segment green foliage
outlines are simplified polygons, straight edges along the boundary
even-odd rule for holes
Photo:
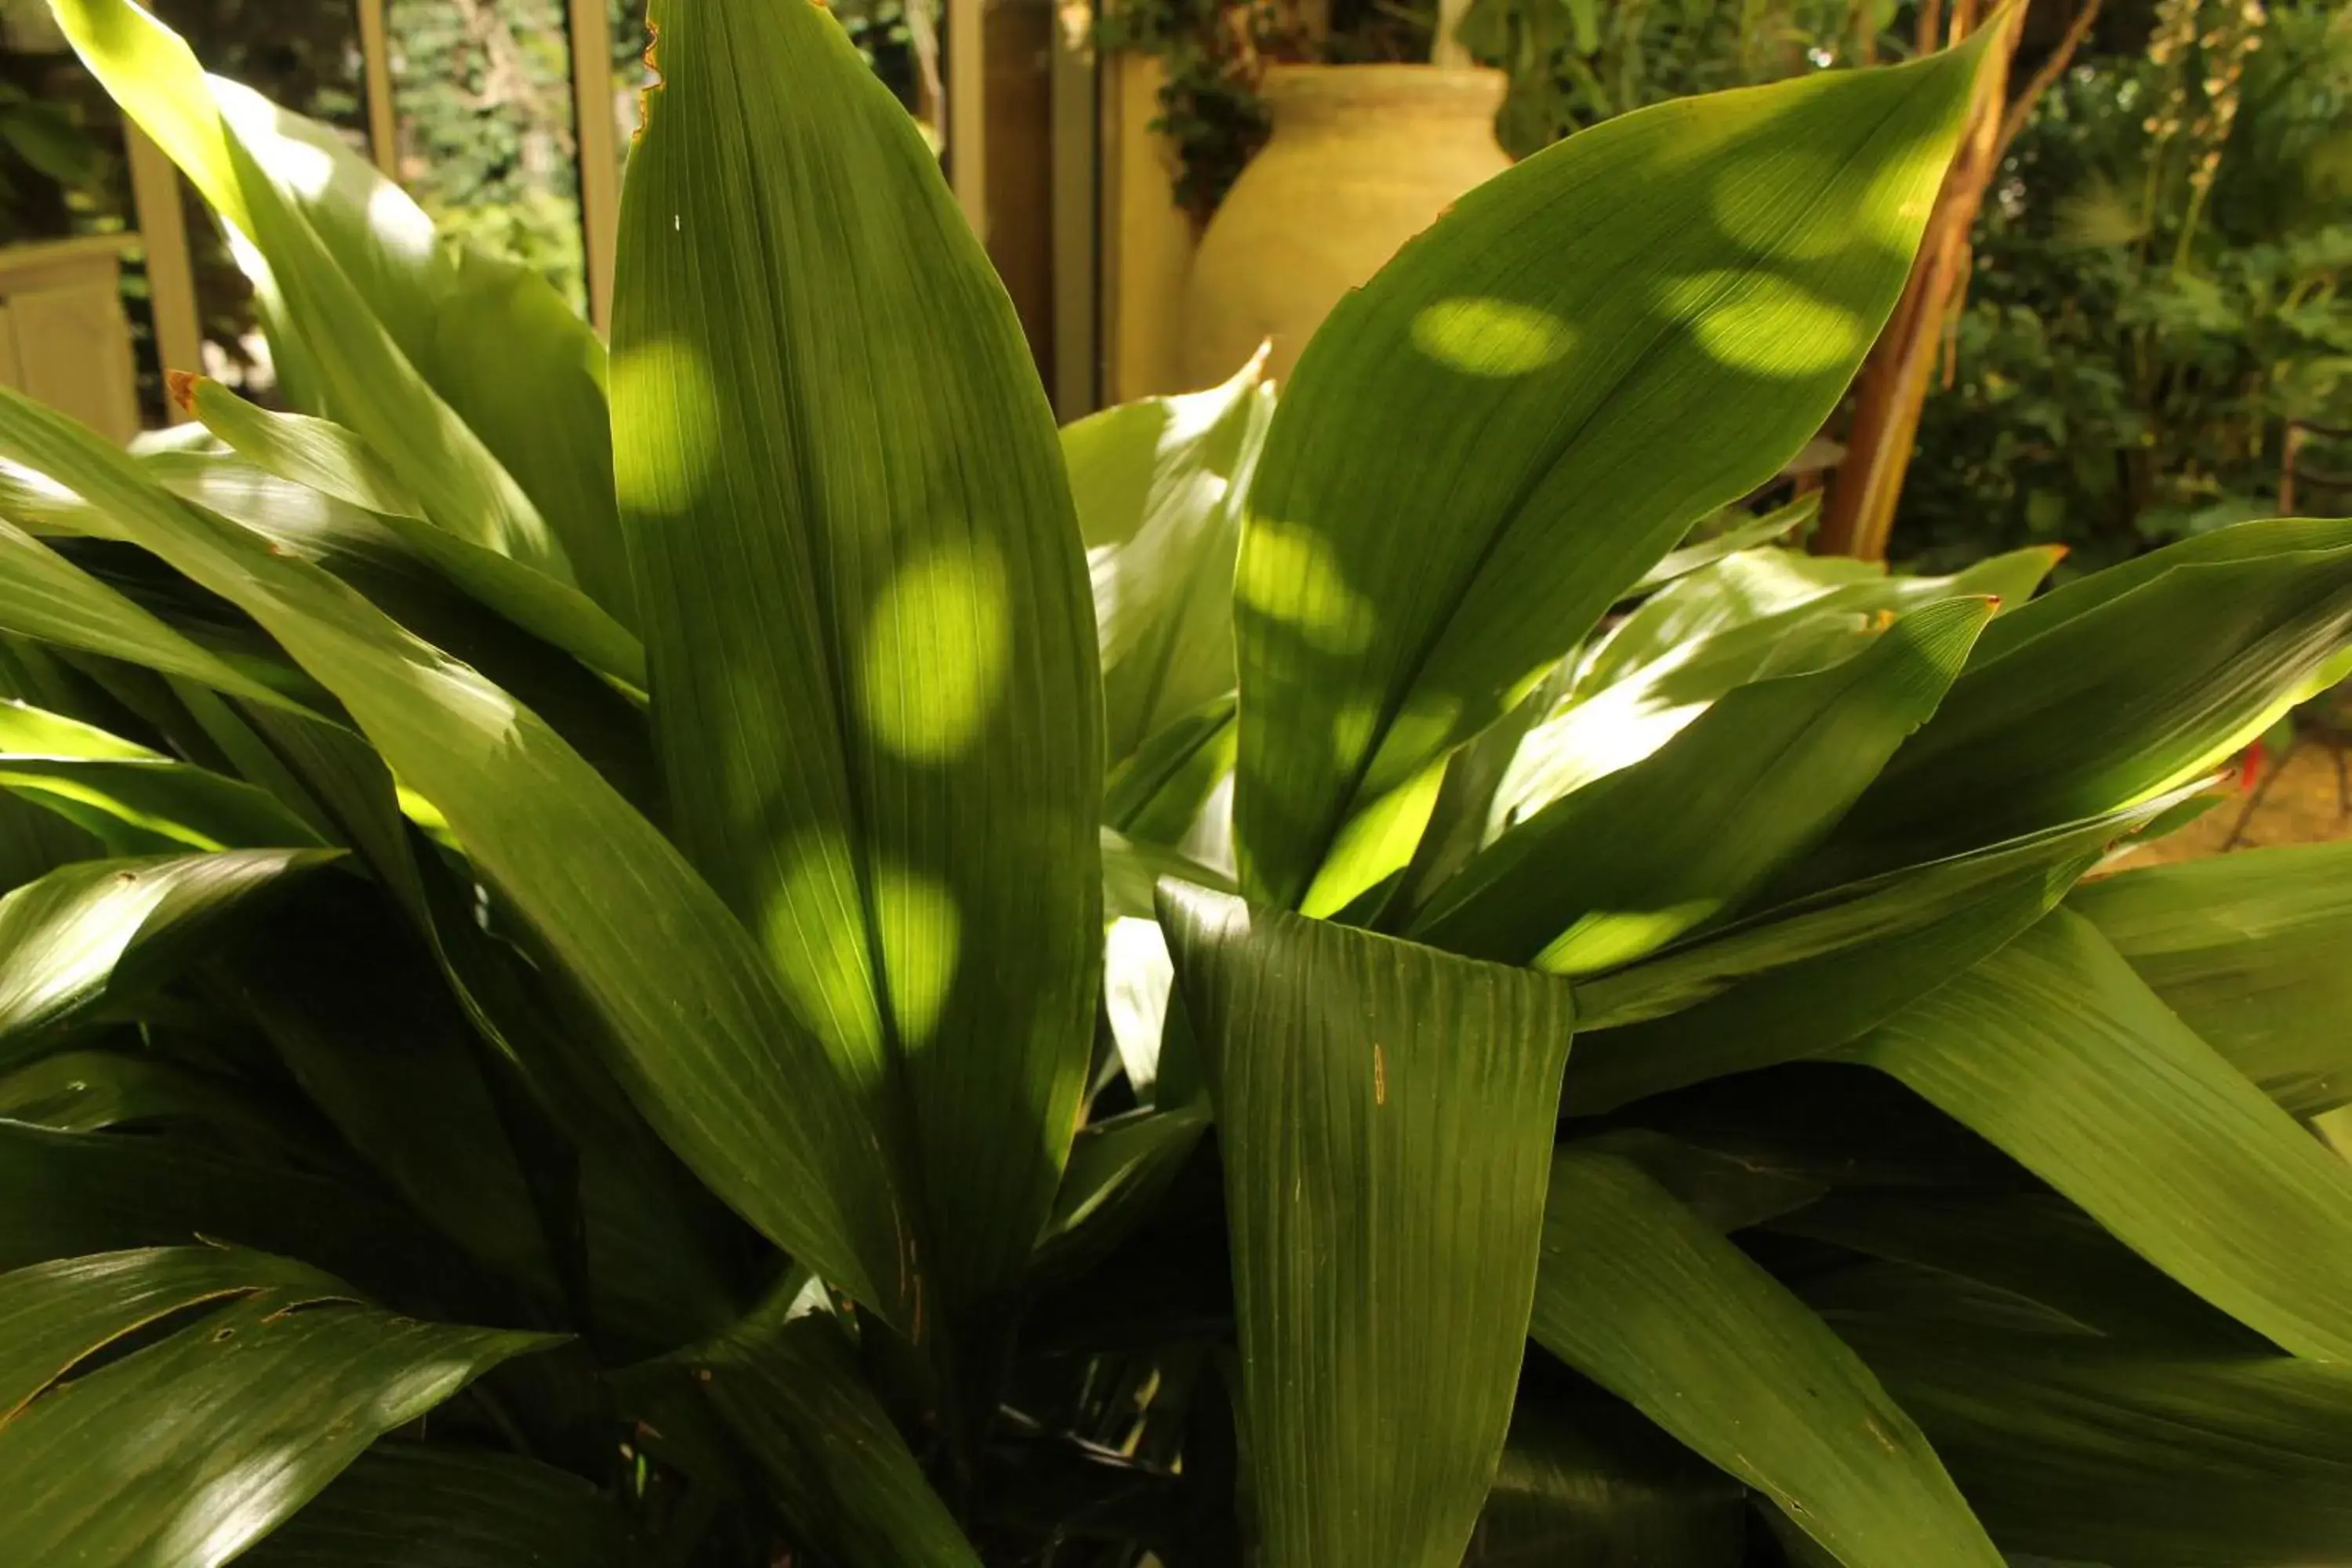
[[[2296,1119],[2343,1103],[2342,855],[2277,851],[2263,869],[2127,872],[2074,889],[2111,849],[2182,821],[2217,762],[2352,658],[2352,524],[2285,521],[2219,530],[2036,598],[2047,548],[1928,579],[1785,550],[1803,509],[1723,526],[1813,433],[1902,287],[1982,51],[1683,102],[1571,140],[1469,197],[1333,316],[1278,404],[1255,375],[1055,429],[1008,302],[911,121],[835,19],[804,1],[667,0],[659,88],[627,177],[613,363],[539,274],[436,240],[419,208],[320,129],[219,85],[130,0],[57,0],[91,68],[265,257],[256,293],[309,411],[265,415],[207,383],[187,390],[217,446],[132,457],[15,393],[0,392],[0,1447],[5,1561],[387,1568],[761,1568],[778,1562],[1006,1568],[1455,1568],[1464,1563],[1988,1564],[2010,1556],[2246,1564],[2350,1556],[2352,1171]]]
[[[2066,543],[2091,567],[2278,507],[2289,422],[2344,430],[2352,416],[2352,16],[2335,5],[2281,3],[2263,22],[2259,6],[2175,2],[2158,24],[2201,41],[2084,60],[2045,96],[2016,142],[1981,216],[1969,302],[1955,325],[1948,387],[1928,399],[1895,532],[1895,552],[1936,563],[2032,540]],[[2339,440],[2313,437],[2299,454],[2298,510],[2341,512],[2348,492],[2314,482],[2352,468]]]

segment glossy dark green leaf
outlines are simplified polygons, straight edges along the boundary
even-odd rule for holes
[[[1980,651],[1932,721],[1891,764],[1841,826],[1822,868],[1826,874],[1858,875],[2129,805],[2210,771],[2300,700],[2339,677],[2352,630],[2352,523],[2241,523],[2235,559],[2195,556],[2111,597],[2096,574],[2019,612],[2034,617]]]
[[[1727,912],[1824,835],[1908,735],[1931,715],[1993,611],[1989,600],[1960,598],[1926,606],[1902,617],[1862,652],[1825,670],[1739,687],[1649,758],[1558,801],[1511,829],[1443,888],[1412,928],[1413,938],[1450,951],[1575,975],[1621,966]]]
[[[2002,1562],[1923,1435],[1850,1349],[1793,1294],[1621,1156],[1568,1146],[1557,1156],[1546,1215],[1532,1331],[1537,1342],[1631,1404],[1683,1443],[1767,1496],[1796,1524],[1851,1568],[1915,1568],[1948,1563],[1993,1568]]]
[[[257,619],[313,678],[338,695],[402,781],[442,813],[476,868],[577,990],[618,1075],[647,1118],[712,1190],[793,1253],[885,1314],[912,1320],[911,1240],[889,1170],[844,1062],[796,1022],[750,936],[667,840],[534,714],[477,673],[409,636],[331,576],[222,520],[180,503],[129,458],[68,420],[13,394],[0,392],[0,451],[84,496],[121,533]]]
[[[184,395],[193,412],[236,452],[266,471],[376,515],[388,531],[460,587],[524,629],[572,654],[589,666],[640,689],[646,682],[644,651],[636,638],[579,588],[434,522],[416,496],[361,437],[330,421],[302,415],[273,413],[257,407],[217,382],[197,377]]]
[[[2352,1172],[2185,1026],[2082,916],[2061,910],[1865,1037],[1842,1055],[1887,1072],[2028,1167],[2182,1284],[2290,1352],[2331,1360],[2352,1355]]]
[[[238,908],[291,876],[331,860],[331,851],[254,850],[172,858],[77,862],[0,897],[0,1061],[17,1058],[94,1009],[126,998],[214,934]]]
[[[1196,1104],[1166,1110],[1139,1110],[1084,1127],[1076,1137],[1052,1215],[1038,1245],[1037,1268],[1045,1273],[1068,1276],[1111,1249],[1143,1218],[1166,1190],[1211,1124],[1206,1108]]]
[[[110,823],[131,835],[198,850],[324,847],[320,834],[264,791],[250,784],[173,759],[69,718],[12,701],[0,700],[0,785],[34,803],[64,812],[105,837]]]
[[[553,1342],[548,1336],[418,1322],[360,1302],[332,1280],[287,1281],[285,1265],[265,1259],[250,1290],[153,1343],[37,1395],[0,1425],[0,1456],[15,1506],[0,1511],[0,1561],[148,1563],[160,1568],[208,1568],[227,1560],[312,1498],[380,1434],[415,1419],[501,1362]],[[159,1289],[146,1270],[121,1274],[110,1300],[97,1295],[86,1259],[0,1279],[0,1286],[25,1301],[80,1308],[98,1344],[153,1314]],[[179,1288],[200,1301],[222,1288],[191,1279]],[[184,1270],[179,1252],[149,1254],[160,1269]]]
[[[449,1271],[458,1258],[401,1208],[349,1183],[294,1170],[278,1160],[224,1154],[212,1142],[171,1133],[64,1132],[0,1119],[0,1179],[11,1198],[0,1210],[0,1269],[114,1249],[218,1241],[267,1249],[317,1265],[383,1293],[415,1294],[420,1284],[450,1285]]]
[[[1246,1427],[1268,1568],[1377,1562],[1406,1568],[1455,1568],[1466,1545],[1504,1441],[1523,1352],[1560,1079],[1574,1019],[1567,984],[1534,972],[1486,964],[1171,883],[1162,885],[1162,915],[1187,1012],[1207,1059],[1226,1180]]]
[[[656,725],[677,841],[763,946],[786,991],[850,1077],[880,1144],[899,1152],[928,1217],[929,1328],[1001,1315],[1051,1205],[1089,1058],[1100,952],[1101,699],[1084,564],[1050,413],[1011,304],[915,125],[824,10],[803,0],[757,5],[675,0],[656,11],[663,87],[651,90],[623,203],[614,328],[614,413],[619,491],[654,678]]]
[[[333,1165],[336,1157],[314,1126],[251,1094],[232,1080],[194,1069],[152,1052],[73,1050],[45,1056],[0,1075],[0,1118],[66,1132],[90,1132],[127,1125],[207,1127],[234,1146],[300,1157],[316,1164]]]
[[[2275,1356],[2200,1357],[2069,1340],[2053,1342],[1934,1328],[1904,1331],[1882,1323],[1840,1326],[1930,1435],[2004,1548],[2064,1560],[2188,1568],[2221,1563],[2332,1563],[2352,1552],[2352,1368]]]
[[[2090,1332],[2146,1342],[2263,1352],[2266,1344],[2132,1252],[2074,1205],[2046,1193],[1976,1193],[1947,1187],[1927,1190],[1888,1187],[1845,1190],[1769,1221],[1775,1229],[1979,1282],[2042,1304]]]
[[[1663,1436],[1653,1425],[1619,1406],[1553,1407],[1522,1396],[1497,1475],[1464,1563],[1466,1568],[1737,1568],[1747,1561],[1746,1489]]]
[[[478,1258],[551,1296],[554,1264],[465,1017],[383,901],[328,887],[288,908],[236,960],[230,982],[307,1097],[355,1150],[422,1214]]]
[[[1821,1056],[1851,1041],[2035,924],[2116,844],[2196,794],[2195,787],[2141,805],[1981,851],[1874,879],[1763,913],[1717,936],[1590,984],[1586,1002],[1594,1019],[1570,1072],[1566,1101],[1573,1113],[1589,1114],[1717,1076]]]
[[[1225,385],[1196,394],[1139,400],[1093,415],[1062,429],[1061,437],[1077,521],[1087,552],[1105,692],[1108,756],[1118,763],[1173,721],[1234,688],[1231,580],[1242,510],[1276,396],[1255,360]]]
[[[118,1339],[194,1304],[236,1298],[265,1290],[350,1295],[348,1287],[302,1264],[257,1252],[216,1247],[186,1247],[115,1251],[37,1264],[0,1274],[0,1429],[72,1368]]]
[[[748,1449],[793,1531],[828,1561],[979,1568],[980,1560],[928,1481],[858,1368],[853,1350],[830,1315],[820,1309],[795,1312],[793,1301],[779,1299],[713,1343],[680,1352],[676,1359]]]
[[[634,1561],[626,1521],[609,1497],[576,1476],[515,1455],[386,1439],[370,1449],[289,1521],[238,1560],[248,1568],[620,1568]]]
[[[2291,846],[2127,871],[2076,889],[2067,904],[2090,920],[2173,1012],[2292,1114],[2309,1117],[2352,1101],[2352,844]]]
[[[1974,89],[1979,49],[1889,70],[1830,72],[1754,91],[1672,101],[1609,121],[1531,158],[1465,195],[1363,288],[1342,300],[1306,350],[1277,409],[1252,493],[1235,586],[1243,731],[1235,808],[1245,888],[1260,900],[1328,913],[1406,860],[1435,782],[1430,765],[1507,709],[1701,517],[1765,482],[1819,428],[1895,302]]]

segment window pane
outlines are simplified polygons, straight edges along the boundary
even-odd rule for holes
[[[541,270],[578,310],[586,304],[569,38],[563,0],[387,0],[399,179],[446,233]]]

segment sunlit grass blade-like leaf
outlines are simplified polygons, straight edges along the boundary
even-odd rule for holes
[[[2211,770],[2299,701],[2342,675],[2352,632],[2352,525],[2252,522],[2223,531],[2242,535],[2234,559],[2191,558],[2129,590],[2074,605],[2071,584],[2020,612],[2035,619],[1979,651],[1933,721],[1899,755],[1842,825],[1823,861],[1823,874],[1859,875],[2128,805]]]
[[[2068,906],[2089,919],[2174,1013],[2292,1114],[2307,1118],[2352,1101],[2352,844],[2291,846],[2132,870],[2076,889]]]
[[[1822,495],[1818,491],[1800,496],[1765,514],[1735,523],[1711,537],[1679,547],[1664,557],[1625,591],[1628,597],[1653,593],[1681,578],[1735,553],[1774,542],[1806,528],[1819,513]]]
[[[717,1342],[679,1352],[676,1358],[754,1458],[783,1517],[806,1544],[834,1562],[979,1568],[980,1562],[860,1372],[851,1347],[829,1313],[818,1309],[794,1314],[794,1301],[778,1298]]]
[[[1840,1328],[1931,1436],[1997,1537],[2009,1551],[2063,1560],[2196,1568],[2216,1563],[2332,1563],[2352,1553],[2352,1368],[2278,1356],[2197,1357],[2074,1340],[2049,1341],[1841,1320]]]
[[[1573,975],[1622,965],[1727,912],[1827,833],[1906,737],[1934,711],[1993,610],[1988,600],[1961,598],[1927,606],[1901,618],[1862,652],[1827,670],[1739,687],[1650,758],[1559,800],[1508,831],[1444,887],[1410,930],[1414,939],[1451,951]]]
[[[538,717],[479,675],[415,639],[324,571],[275,552],[251,532],[179,502],[127,458],[73,423],[13,394],[0,393],[0,450],[83,496],[126,538],[253,616],[312,678],[337,695],[401,781],[441,811],[477,870],[562,972],[603,1031],[612,1067],[657,1131],[715,1192],[773,1239],[888,1318],[912,1321],[911,1238],[875,1127],[851,1089],[846,1065],[795,1020],[747,932],[664,837]]]
[[[190,377],[180,395],[197,417],[238,453],[263,469],[378,515],[387,529],[455,584],[521,627],[610,676],[642,689],[646,680],[644,652],[637,639],[580,589],[434,523],[411,490],[359,436],[331,421],[297,414],[277,414],[257,407],[215,380]]]
[[[1924,1568],[1934,1563],[1993,1568],[2002,1562],[1918,1428],[1832,1330],[1790,1291],[1622,1157],[1567,1146],[1557,1156],[1548,1204],[1532,1330],[1536,1342],[1630,1403],[1685,1444],[1759,1490],[1850,1568]]]
[[[1445,752],[1504,711],[1664,553],[1693,521],[1763,484],[1820,427],[1897,298],[1985,56],[1972,48],[1894,70],[1831,72],[1772,87],[1666,102],[1581,132],[1476,188],[1329,315],[1285,387],[1253,489],[1234,588],[1244,734],[1236,809],[1245,889],[1259,900],[1319,913],[1339,908],[1406,858],[1428,800],[1413,787]]]
[[[636,1560],[627,1521],[608,1495],[569,1472],[519,1456],[467,1447],[443,1447],[421,1442],[384,1441],[366,1451],[320,1494],[238,1561],[251,1568],[624,1568]]]
[[[1234,689],[1231,580],[1242,510],[1276,396],[1255,360],[1225,385],[1192,395],[1140,400],[1097,413],[1062,429],[1061,439],[1079,527],[1087,552],[1105,692],[1108,755],[1116,765],[1174,721]]]
[[[320,834],[264,791],[236,778],[174,760],[75,720],[16,702],[0,700],[0,786],[68,816],[109,842],[110,826],[122,830],[121,836],[201,850],[325,847]],[[139,853],[126,843],[114,843],[118,854]]]
[[[678,843],[762,943],[792,997],[851,1074],[876,1126],[902,1154],[929,1221],[930,1331],[994,1332],[1052,1203],[1088,1058],[1100,954],[1101,722],[1093,616],[1055,430],[1013,308],[916,127],[825,11],[805,1],[675,0],[657,12],[661,73],[631,161],[619,238],[614,412],[620,497],[653,672],[657,731]]]
[[[1747,1505],[1745,1488],[1661,1436],[1654,1426],[1620,1406],[1593,1403],[1559,1409],[1524,1397],[1464,1568],[1607,1568],[1617,1563],[1654,1568],[1736,1568],[1747,1560]]]
[[[1840,1054],[1885,1071],[2028,1167],[2182,1284],[2290,1352],[2326,1359],[2352,1358],[2352,1172],[2180,1022],[2084,918],[2063,910]]]
[[[1578,664],[1565,695],[1520,743],[1492,801],[1490,833],[1573,791],[1653,754],[1730,692],[1751,681],[1824,668],[1863,650],[1888,614],[1902,614],[1946,598],[1989,595],[2003,605],[2027,595],[2055,557],[2050,550],[2033,549],[2000,556],[1948,577],[1888,576],[1843,558],[1801,556],[1780,550],[1752,550],[1685,579],[1641,607]]]
[[[1161,908],[1184,1003],[1207,1059],[1226,1180],[1246,1426],[1267,1568],[1380,1562],[1401,1568],[1457,1568],[1505,1439],[1526,1336],[1560,1075],[1574,1021],[1568,985],[1556,978],[1477,962],[1165,883]]]
[[[289,1280],[296,1271],[270,1259],[247,1292],[162,1338],[24,1405],[0,1426],[0,1455],[13,1491],[39,1504],[0,1510],[0,1561],[184,1563],[221,1563],[296,1511],[383,1433],[416,1419],[501,1361],[557,1342],[551,1336],[419,1322],[352,1300],[349,1289],[328,1279]],[[119,1335],[156,1302],[152,1270],[126,1269],[107,1300],[79,1261],[0,1280],[29,1310],[43,1299],[84,1307],[96,1344]],[[203,1301],[222,1289],[193,1279],[180,1287],[186,1300]],[[156,1269],[187,1268],[182,1253],[149,1254]]]
[[[136,991],[142,976],[168,973],[173,957],[184,957],[239,908],[288,878],[333,858],[331,851],[270,849],[146,859],[82,861],[68,865],[0,897],[0,1061],[16,1058],[83,1014]]]
[[[53,7],[68,39],[106,89],[184,171],[206,200],[263,258],[276,321],[314,324],[301,338],[304,365],[329,413],[361,434],[415,492],[436,522],[473,542],[571,582],[566,554],[527,495],[462,419],[433,391],[299,208],[220,115],[196,59],[181,39],[128,0],[56,0]]]

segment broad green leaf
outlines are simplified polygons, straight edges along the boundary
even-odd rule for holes
[[[1738,1568],[1747,1560],[1746,1495],[1740,1485],[1662,1436],[1652,1424],[1617,1406],[1552,1407],[1523,1396],[1513,1418],[1511,1434],[1464,1568]]]
[[[0,700],[0,786],[89,826],[93,818],[118,825],[131,834],[198,850],[325,847],[321,836],[267,793],[245,782],[170,758],[78,721],[13,701]]]
[[[845,1064],[796,1021],[747,932],[665,838],[538,717],[483,678],[409,636],[331,576],[221,519],[181,504],[129,458],[68,420],[12,394],[0,393],[0,455],[11,456],[88,499],[121,533],[257,619],[313,678],[338,696],[396,775],[442,813],[479,874],[541,947],[598,1026],[610,1063],[648,1120],[713,1191],[789,1250],[888,1318],[912,1320],[911,1239],[873,1125],[851,1090]]]
[[[797,1311],[794,1300],[780,1296],[719,1341],[678,1353],[677,1357],[756,1463],[787,1523],[804,1543],[826,1560],[856,1563],[920,1563],[926,1568],[979,1568],[980,1559],[932,1489],[860,1372],[852,1348],[829,1313],[819,1309]]]
[[[530,500],[562,544],[580,586],[623,627],[636,627],[635,594],[617,514],[604,343],[535,268],[459,246],[449,249],[452,279],[434,315],[432,343],[422,367],[436,391],[488,447]]]
[[[289,877],[332,859],[331,852],[271,848],[157,858],[94,860],[71,864],[0,897],[0,1062],[17,1058],[85,1014],[135,994],[142,983],[160,976],[217,932],[225,920]]]
[[[1101,699],[1084,565],[1050,414],[1010,302],[915,126],[824,10],[803,0],[755,5],[679,0],[658,12],[663,86],[650,91],[622,206],[613,409],[620,496],[653,674],[656,727],[678,843],[762,945],[789,994],[852,1080],[877,1133],[900,1152],[926,1219],[930,1325],[982,1337],[995,1331],[1051,1205],[1089,1058],[1100,953]]]
[[[1544,1223],[1543,1262],[1536,1291],[1532,1334],[1539,1344],[1634,1406],[1685,1445],[1759,1491],[1849,1568],[1923,1568],[1931,1564],[1999,1565],[2002,1561],[1919,1430],[1853,1353],[1787,1289],[1623,1158],[1568,1146],[1556,1158]]]
[[[2292,1114],[2308,1118],[2352,1100],[2352,844],[2284,847],[2128,871],[2076,889],[2068,905],[2090,920],[2174,1013]]]
[[[1113,829],[1105,826],[1099,834],[1104,881],[1104,910],[1110,921],[1150,917],[1154,910],[1154,890],[1159,880],[1166,876],[1223,891],[1231,891],[1231,881],[1215,869],[1192,859],[1178,850],[1156,845],[1135,843]]]
[[[516,1455],[386,1439],[371,1448],[299,1511],[237,1561],[247,1568],[623,1568],[635,1561],[626,1520],[607,1494],[571,1473]]]
[[[2007,843],[1849,884],[1759,912],[1729,928],[1622,971],[1589,981],[1578,989],[1585,1029],[1613,1029],[1694,1006],[1750,978],[1834,954],[1872,939],[1897,936],[1927,927],[1982,897],[1989,889],[2019,875],[2049,876],[2056,868],[2066,883],[2136,834],[2158,832],[2171,813],[2202,805],[2211,799],[2201,782],[2132,808],[2032,834]]]
[[[2055,557],[2048,549],[2032,549],[1997,557],[1948,578],[1892,577],[1844,558],[1802,556],[1779,550],[1750,551],[1683,581],[1636,611],[1581,661],[1559,701],[1520,743],[1490,808],[1489,835],[1578,788],[1650,756],[1731,691],[1753,681],[1822,669],[1864,649],[1887,618],[1948,598],[1989,595],[2002,605],[2027,595]]]
[[[181,39],[128,0],[54,0],[53,7],[68,39],[106,89],[180,166],[221,216],[259,253],[276,321],[320,324],[301,336],[305,367],[330,413],[362,436],[419,497],[428,516],[463,539],[570,582],[566,554],[527,495],[468,426],[433,390],[394,339],[282,182],[299,178],[299,169],[281,165],[275,178],[219,111],[196,60]],[[313,148],[310,166],[331,178],[333,161]]]
[[[1934,1327],[1924,1331],[1841,1321],[1840,1328],[1927,1431],[2004,1547],[2064,1560],[2194,1568],[2219,1563],[2285,1564],[2335,1563],[2352,1553],[2352,1499],[2342,1480],[2352,1461],[2352,1368],[2276,1356],[2199,1357],[2072,1340],[2052,1342]]]
[[[1155,918],[1112,919],[1106,935],[1103,1005],[1105,1016],[1126,1077],[1139,1100],[1152,1103],[1172,984],[1172,969],[1165,941]]]
[[[1907,614],[1858,655],[1822,671],[1741,686],[1647,760],[1558,801],[1507,833],[1445,887],[1412,927],[1413,938],[1450,951],[1575,975],[1622,965],[1727,912],[1826,834],[1906,737],[1933,713],[1993,608],[1988,600],[1959,598]]]
[[[2129,805],[2211,770],[2294,704],[2338,677],[2352,631],[2352,523],[2337,525],[2333,548],[2314,549],[2305,524],[2245,523],[2227,531],[2244,534],[2242,558],[2183,563],[2068,616],[2070,587],[2028,607],[2047,628],[2020,642],[2016,632],[1974,659],[1930,724],[1895,759],[1841,826],[1824,871],[1858,875]]]
[[[361,437],[330,421],[299,414],[276,414],[258,408],[215,381],[191,377],[178,387],[183,403],[237,453],[265,471],[375,514],[389,531],[452,582],[521,627],[575,656],[590,667],[641,689],[646,680],[644,650],[635,637],[578,588],[435,523],[411,490]]]
[[[1560,1076],[1574,1021],[1567,984],[1532,972],[1486,964],[1167,883],[1161,908],[1186,1010],[1206,1057],[1225,1173],[1246,1431],[1267,1568],[1380,1562],[1402,1568],[1457,1568],[1503,1446],[1524,1349]]]
[[[191,640],[162,620],[68,562],[37,540],[5,521],[0,521],[0,631],[100,654],[195,680],[231,695],[277,706],[299,706]],[[30,406],[11,402],[4,407]]]
[[[28,1404],[79,1363],[125,1336],[194,1304],[241,1298],[260,1291],[310,1291],[350,1297],[349,1288],[305,1265],[262,1253],[216,1247],[186,1247],[121,1251],[61,1259],[0,1273],[0,1429],[21,1414]]]
[[[1087,553],[1105,693],[1108,753],[1116,764],[1181,716],[1234,689],[1231,575],[1244,503],[1275,399],[1274,387],[1262,380],[1262,356],[1221,387],[1196,394],[1141,400],[1100,412],[1064,428],[1060,436],[1077,520]]]
[[[1675,100],[1608,121],[1525,161],[1467,195],[1327,319],[1285,389],[1253,488],[1235,584],[1243,734],[1235,809],[1245,889],[1258,900],[1327,913],[1404,861],[1429,801],[1420,783],[1444,753],[1508,709],[1544,667],[1564,655],[1697,519],[1765,483],[1821,426],[1893,307],[1975,88],[1980,47],[1907,67],[1820,74],[1765,89]]]
[[[287,1267],[270,1259],[252,1290],[154,1342],[33,1399],[0,1426],[0,1464],[20,1505],[0,1511],[0,1561],[211,1565],[227,1561],[314,1496],[381,1434],[416,1419],[499,1363],[555,1342],[550,1336],[420,1322],[357,1301],[334,1280],[286,1280]],[[131,1311],[152,1311],[154,1282],[138,1271],[120,1277],[115,1300],[90,1301],[92,1283],[75,1263],[0,1281],[27,1304],[81,1305],[98,1344],[123,1332]],[[173,1268],[181,1254],[150,1254],[159,1268]],[[188,1300],[217,1293],[189,1281]]]
[[[1841,1057],[1883,1069],[2028,1167],[2182,1284],[2293,1353],[2336,1360],[2352,1354],[2352,1172],[2179,1022],[2084,918],[2063,910],[1854,1044]]]
[[[2117,842],[2179,805],[2194,788],[2126,810],[1971,854],[1864,881],[1759,915],[1724,933],[1590,984],[1592,1022],[1570,1069],[1565,1101],[1573,1114],[1596,1114],[1634,1100],[1718,1076],[1822,1056],[1855,1039],[2035,924]]]

